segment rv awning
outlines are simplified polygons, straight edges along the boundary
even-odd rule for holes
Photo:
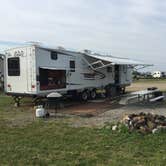
[[[104,56],[96,54],[89,54],[85,53],[84,56],[86,61],[88,62],[91,67],[95,69],[97,69],[112,65],[127,65],[132,67],[136,67],[140,66],[138,67],[142,68],[149,66],[153,66],[151,64],[147,64],[143,62],[139,61],[137,61],[125,58],[122,58],[110,56]],[[93,58],[96,60],[92,62],[93,61],[89,62],[88,60],[88,57]],[[95,68],[94,67],[94,66],[98,66]],[[103,63],[106,62],[108,63]]]
[[[54,70],[69,70],[69,69],[61,67],[49,67],[43,66],[39,68],[43,69]]]

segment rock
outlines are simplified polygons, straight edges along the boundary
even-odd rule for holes
[[[112,130],[114,131],[117,130],[118,126],[117,125],[113,125],[115,126],[112,126]]]
[[[134,119],[133,124],[133,126],[137,128],[139,128],[141,126],[145,126],[146,124],[146,120],[144,118],[140,118],[140,119],[136,121]]]
[[[148,121],[147,124],[148,128],[151,130],[152,130],[158,126],[152,121]]]
[[[147,133],[148,130],[147,129],[145,126],[141,126],[139,129],[139,132],[143,134]]]
[[[127,115],[125,115],[122,120],[123,123],[124,121],[124,123],[129,121],[130,119],[131,118]]]
[[[157,133],[159,130],[158,128],[154,128],[152,131],[153,134]]]

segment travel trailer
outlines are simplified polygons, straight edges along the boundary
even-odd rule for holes
[[[83,100],[87,100],[88,98],[95,99],[97,90],[105,90],[107,94],[115,95],[125,90],[125,87],[130,85],[132,81],[132,72],[133,68],[140,65],[144,66],[146,64],[128,59],[109,56],[100,55],[87,50],[80,52],[71,51],[60,48],[55,49],[42,47],[43,46],[33,45],[19,47],[6,50],[5,59],[5,90],[7,94],[18,98],[21,96],[43,97],[52,92],[58,92],[63,95],[79,96]]]

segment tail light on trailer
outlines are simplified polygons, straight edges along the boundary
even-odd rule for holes
[[[35,85],[30,86],[32,87],[33,90],[35,87]]]
[[[7,87],[8,87],[8,91],[11,91],[12,89],[10,84],[8,84]]]
[[[6,86],[9,88],[11,88],[11,85],[9,84]]]

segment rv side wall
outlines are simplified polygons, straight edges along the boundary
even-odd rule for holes
[[[108,84],[113,84],[114,82],[114,66],[111,66],[111,70],[109,71],[108,72],[107,68],[99,69],[98,71],[94,71],[91,69],[89,67],[85,62],[82,57],[83,55],[79,53],[73,53],[69,55],[67,54],[69,53],[64,54],[60,53],[57,54],[57,59],[51,59],[51,50],[49,50],[41,48],[36,48],[36,69],[37,77],[39,77],[39,68],[42,68],[56,70],[66,70],[66,87],[62,89],[56,89],[48,90],[44,87],[45,90],[41,90],[40,86],[40,82],[38,79],[37,86],[38,84],[37,89],[38,93],[43,94],[45,94],[53,91],[54,90],[58,91],[62,93],[66,93],[69,90],[77,90],[79,91],[90,88],[98,88],[103,87]],[[70,61],[74,61],[75,65],[74,64],[75,68],[73,70],[70,65]]]

